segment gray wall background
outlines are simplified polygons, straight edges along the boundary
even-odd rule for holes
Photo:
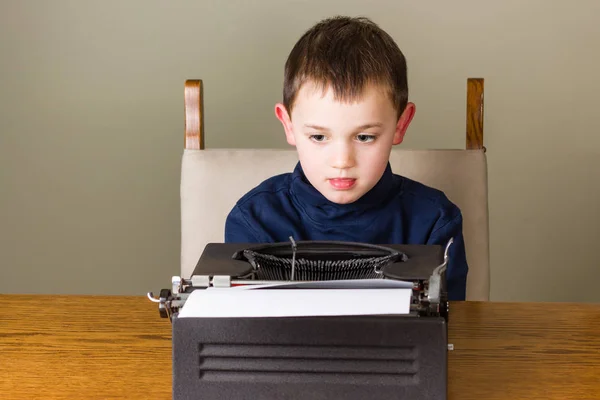
[[[599,91],[600,3],[594,0],[573,2],[523,1],[484,2],[471,0],[439,1],[303,1],[299,0],[227,1],[148,1],[2,0],[0,12],[0,293],[144,294],[167,286],[179,265],[179,174],[183,129],[183,83],[188,78],[201,78],[205,82],[207,147],[286,147],[281,127],[273,114],[273,104],[280,100],[283,65],[288,53],[302,32],[319,19],[336,14],[363,15],[373,18],[397,40],[409,62],[410,96],[418,111],[403,146],[415,148],[460,148],[464,147],[466,77],[485,77],[485,143],[488,148],[492,279],[492,299],[506,301],[599,301],[600,181]]]

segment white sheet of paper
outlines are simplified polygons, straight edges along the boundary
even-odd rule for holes
[[[269,284],[253,285],[246,285],[234,287],[236,289],[258,289],[281,288],[318,289],[373,289],[396,288],[412,288],[413,282],[388,279],[354,279],[352,280],[337,280],[315,281],[292,281]]]
[[[410,310],[410,303],[412,290],[405,288],[351,289],[275,289],[253,290],[238,290],[231,288],[212,288],[193,291],[180,311],[179,318],[198,317],[276,317],[299,316],[336,316],[347,315],[408,314]]]

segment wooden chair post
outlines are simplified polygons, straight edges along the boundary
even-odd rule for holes
[[[480,78],[468,78],[467,83],[467,91],[466,144],[466,150],[482,149],[485,151],[483,139],[484,95],[484,79]]]
[[[185,125],[184,146],[185,149],[189,149],[200,150],[204,149],[204,131],[203,108],[203,91],[202,80],[189,80],[185,81],[184,100]]]

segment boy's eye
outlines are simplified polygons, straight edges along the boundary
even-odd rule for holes
[[[373,135],[363,134],[359,134],[357,137],[358,141],[361,142],[366,143],[371,142],[375,140],[375,136]]]
[[[317,134],[316,135],[312,135],[311,134],[310,139],[317,142],[321,142],[325,140],[325,135],[321,135]]]

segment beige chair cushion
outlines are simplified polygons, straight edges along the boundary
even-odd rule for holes
[[[181,194],[181,275],[186,278],[191,275],[207,242],[224,242],[224,226],[227,215],[241,196],[267,178],[279,174],[292,171],[298,160],[295,150],[262,149],[258,150],[242,149],[211,149],[207,150],[185,150],[182,158]],[[487,188],[487,164],[485,152],[477,150],[414,150],[394,149],[390,161],[393,172],[442,190],[462,211],[464,222],[463,228],[469,272],[467,284],[467,300],[489,300],[489,243]]]

